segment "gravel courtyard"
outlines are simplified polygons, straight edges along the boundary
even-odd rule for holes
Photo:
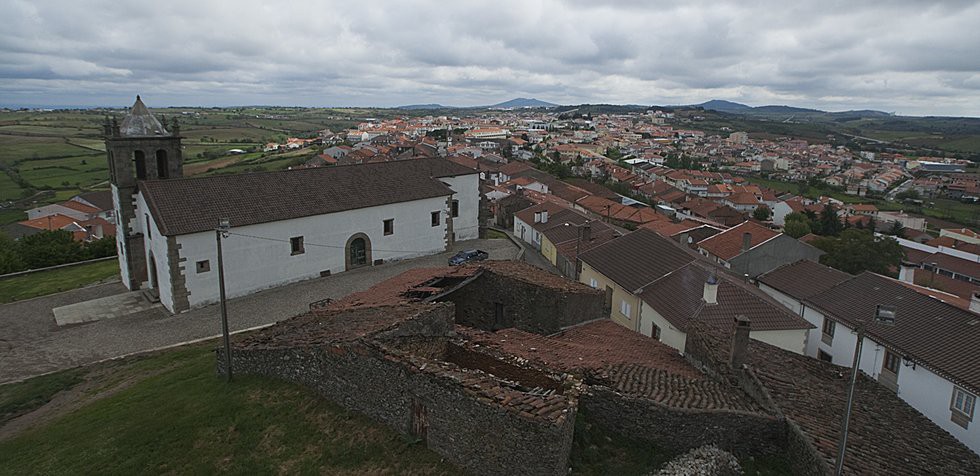
[[[121,293],[127,290],[119,283],[99,285],[0,306],[0,383],[138,352],[214,336],[220,333],[220,311],[217,304],[172,316],[160,307],[114,319],[62,327],[56,325],[51,309],[57,307]],[[229,324],[232,331],[268,324],[296,315],[308,309],[309,303],[326,298],[335,298],[366,289],[379,282],[412,268],[444,266],[452,253],[461,249],[479,248],[489,252],[491,259],[514,259],[520,250],[509,239],[475,240],[457,243],[453,251],[425,257],[354,270],[328,277],[309,280],[261,292],[229,301]]]

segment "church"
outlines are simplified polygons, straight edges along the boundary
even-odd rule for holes
[[[219,301],[216,230],[224,219],[230,226],[222,242],[227,297],[235,297],[294,282],[387,262],[448,251],[454,241],[478,238],[479,180],[477,171],[441,158],[421,159],[280,171],[193,177],[184,177],[180,130],[177,121],[157,120],[138,97],[123,121],[107,120],[104,128],[113,200],[117,221],[117,244],[122,282],[131,290],[146,289],[158,296],[163,306],[174,314]]]

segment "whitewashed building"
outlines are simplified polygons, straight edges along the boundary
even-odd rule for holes
[[[799,313],[802,317],[815,326],[807,340],[806,355],[847,367],[852,367],[857,339],[856,329],[860,323],[867,323],[873,319],[877,305],[896,306],[895,325],[867,324],[859,368],[867,375],[893,391],[902,399],[980,455],[980,422],[976,421],[976,402],[980,389],[980,296],[975,296],[966,310],[929,295],[940,295],[914,285],[868,272],[853,277],[844,273],[840,276],[817,269],[814,263],[802,262],[783,267],[759,277],[760,288]]]
[[[167,310],[177,313],[219,300],[216,254],[216,228],[223,217],[229,220],[231,229],[222,243],[227,295],[234,297],[297,281],[392,261],[447,251],[454,241],[478,238],[479,181],[477,171],[442,159],[423,159],[285,171],[181,178],[179,136],[155,121],[139,100],[121,127],[107,126],[107,148],[113,169],[113,187],[118,215],[124,218],[125,230],[119,230],[119,256],[123,281],[131,290],[146,287],[154,290]],[[146,157],[158,156],[157,167],[146,167]],[[132,127],[135,121],[151,127]]]

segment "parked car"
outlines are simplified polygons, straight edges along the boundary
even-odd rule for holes
[[[461,251],[449,258],[448,263],[452,266],[461,265],[468,262],[475,261],[482,261],[488,259],[488,253],[482,250],[473,249],[471,250],[467,250]]]

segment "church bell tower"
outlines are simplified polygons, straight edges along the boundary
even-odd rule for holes
[[[136,216],[136,197],[139,182],[143,180],[156,180],[182,177],[182,167],[181,138],[176,117],[168,124],[165,117],[162,122],[155,118],[137,95],[134,105],[120,123],[107,117],[104,126],[105,140],[117,229],[117,249],[123,283],[131,290],[139,289],[147,279],[147,261],[144,244],[145,218]]]

